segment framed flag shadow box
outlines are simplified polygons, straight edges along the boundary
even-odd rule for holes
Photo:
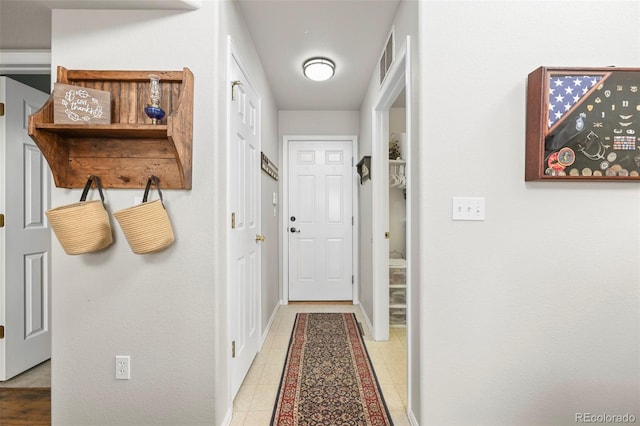
[[[573,180],[626,181],[640,180],[640,68],[559,68],[539,67],[528,75],[527,96],[525,181],[569,181]]]

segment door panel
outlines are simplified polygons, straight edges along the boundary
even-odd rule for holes
[[[327,239],[327,251],[326,274],[327,280],[330,281],[340,280],[344,275],[344,254],[343,250],[344,246],[344,241],[341,239]]]
[[[326,151],[325,156],[326,154],[326,164],[329,165],[343,165],[344,163],[344,152],[340,151]]]
[[[352,181],[353,177],[352,156],[352,141],[305,141],[289,140],[289,215],[291,219],[288,226],[289,250],[289,300],[353,300],[352,277]]]
[[[315,282],[315,270],[316,248],[315,239],[311,238],[298,238],[298,247],[299,251],[297,268],[298,274],[297,278],[302,282]]]
[[[32,229],[42,229],[46,228],[44,213],[47,193],[43,185],[46,180],[47,166],[42,155],[37,146],[26,144],[23,147],[25,152],[23,153],[25,184],[24,186],[25,214],[24,220],[25,228]]]
[[[5,338],[0,340],[0,380],[6,380],[50,358],[51,353],[50,314],[50,261],[51,233],[44,215],[45,210],[49,208],[49,170],[39,150],[27,133],[28,116],[37,111],[47,99],[48,95],[6,77],[0,77],[0,102],[5,102],[5,116],[0,118],[0,213],[5,214],[5,225],[0,231],[0,324],[5,326]]]
[[[47,269],[47,264],[46,253],[39,253],[25,256],[25,288],[24,292],[25,296],[25,339],[27,340],[47,331],[47,325],[45,303],[47,297],[43,276]]]
[[[343,190],[345,185],[343,176],[326,176],[326,210],[327,223],[332,224],[342,224],[344,221],[344,217],[345,209],[343,204],[344,198]]]
[[[260,183],[259,108],[259,100],[255,92],[248,83],[236,61],[232,57],[231,72],[232,81],[242,82],[234,86],[234,98],[231,102],[230,133],[229,159],[229,176],[227,185],[232,226],[229,237],[229,284],[230,334],[233,346],[231,364],[231,391],[234,398],[258,351],[260,335],[259,315],[260,279],[260,246],[255,237],[260,233]]]
[[[299,175],[297,179],[298,183],[298,189],[297,194],[299,202],[296,211],[296,222],[300,224],[313,224],[315,221],[315,205],[314,201],[316,197],[315,191],[316,187],[314,176]]]

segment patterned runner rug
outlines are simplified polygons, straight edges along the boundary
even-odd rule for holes
[[[385,403],[355,317],[354,313],[299,313],[296,318],[277,397],[272,417],[271,424],[276,426],[347,425],[393,425],[392,420]]]

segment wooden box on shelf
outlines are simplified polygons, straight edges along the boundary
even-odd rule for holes
[[[556,68],[540,67],[529,74],[527,92],[526,149],[525,181],[625,181],[640,180],[640,68]]]
[[[52,94],[41,109],[29,117],[28,132],[43,154],[51,169],[57,187],[82,188],[89,174],[99,175],[105,188],[144,188],[149,175],[159,176],[163,189],[191,189],[192,176],[193,75],[187,67],[180,71],[111,71],[69,70],[58,66],[56,82],[110,92],[111,96],[111,124],[54,124],[54,95]],[[168,115],[158,124],[153,124],[143,111],[149,100],[149,74],[160,76],[161,106]]]

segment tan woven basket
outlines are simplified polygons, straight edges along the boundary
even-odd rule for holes
[[[90,176],[81,197],[80,202],[47,210],[46,215],[50,225],[65,252],[70,255],[77,255],[97,251],[108,247],[113,241],[112,232],[108,214],[104,206],[104,198],[99,177],[95,176]],[[101,200],[85,201],[90,186],[94,180],[100,193]]]
[[[174,233],[166,210],[163,203],[162,196],[159,185],[159,179],[153,175],[147,182],[142,203],[116,212],[115,211],[114,216],[120,225],[127,240],[133,252],[137,254],[144,254],[158,252],[170,246],[174,241]],[[147,202],[149,190],[152,182],[157,186],[160,199],[151,202]]]

